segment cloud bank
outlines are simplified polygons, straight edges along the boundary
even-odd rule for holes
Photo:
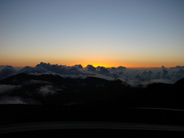
[[[5,93],[6,91],[6,93],[16,88],[20,88],[20,86],[14,85],[10,85],[0,84],[0,94],[3,93]]]
[[[184,77],[184,66],[178,66],[170,68],[166,68],[163,66],[160,68],[156,68],[132,69],[128,69],[125,67],[121,67],[123,66],[116,67],[106,68],[102,66],[95,67],[92,65],[88,65],[85,68],[80,65],[69,66],[63,65],[54,64],[46,63],[41,62],[41,63],[36,65],[35,67],[31,67],[27,66],[18,70],[11,66],[4,66],[0,71],[0,80],[4,79],[12,75],[14,75],[20,73],[24,73],[37,75],[42,74],[56,74],[60,75],[64,77],[75,78],[84,78],[88,76],[100,77],[101,78],[114,80],[112,79],[119,79],[124,81],[132,85],[147,84],[147,83],[160,82],[174,83],[180,79]]]

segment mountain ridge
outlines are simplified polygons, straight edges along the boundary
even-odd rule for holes
[[[32,104],[35,102],[28,102],[31,101],[38,101],[34,103],[37,103],[49,105],[61,105],[72,106],[76,105],[93,107],[101,106],[106,107],[121,107],[130,106],[134,107],[139,106],[164,107],[180,108],[184,108],[184,103],[182,99],[183,94],[182,89],[184,85],[184,78],[173,84],[155,83],[150,84],[145,87],[134,87],[118,79],[109,81],[101,78],[93,77],[88,77],[83,79],[79,78],[63,78],[62,76],[49,74],[35,75],[30,75],[23,73],[15,75],[0,81],[0,84],[7,87],[18,86],[16,89],[10,89],[6,91],[0,91],[0,101],[6,101],[11,99],[17,97],[25,104]]]

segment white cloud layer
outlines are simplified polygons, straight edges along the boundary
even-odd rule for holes
[[[45,63],[41,62],[41,63],[36,65],[35,67],[31,67],[27,66],[19,70],[17,70],[10,66],[5,66],[1,69],[0,74],[0,80],[4,79],[12,75],[20,73],[24,73],[37,75],[42,74],[58,74],[64,77],[75,78],[84,78],[88,76],[94,76],[106,79],[120,79],[132,85],[136,85],[149,83],[156,82],[159,80],[162,82],[174,83],[180,79],[184,77],[184,66],[178,66],[170,68],[165,68],[163,65],[161,68],[157,68],[131,69],[127,69],[126,67],[122,67],[122,66],[116,68],[114,67],[111,68],[99,67],[96,68],[91,65],[89,65],[85,68],[84,68],[80,65],[71,66],[59,65],[55,64],[53,65],[49,63]],[[47,90],[51,92],[49,86]],[[1,89],[5,89],[5,87]]]

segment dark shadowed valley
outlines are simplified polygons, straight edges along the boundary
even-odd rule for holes
[[[88,77],[84,79],[76,78],[64,78],[58,75],[45,74],[41,75],[30,75],[22,73],[10,77],[0,81],[1,88],[0,97],[0,104],[24,104],[47,105],[72,106],[85,106],[96,107],[103,106],[103,108],[126,107],[147,107],[170,108],[177,108],[181,109],[184,107],[183,96],[184,80],[182,79],[173,84],[157,83],[153,83],[146,86],[139,85],[134,87],[118,79],[111,80],[107,80],[95,77]]]
[[[1,89],[0,97],[1,119],[1,124],[26,122],[58,121],[106,121],[114,121],[152,123],[162,123],[166,124],[170,123],[177,124],[183,124],[184,122],[183,118],[184,112],[184,103],[183,99],[184,79],[182,79],[173,84],[155,83],[144,86],[132,86],[120,80],[116,79],[111,81],[94,77],[88,77],[84,79],[75,78],[64,78],[60,76],[48,74],[38,75],[30,75],[23,73],[6,78],[6,79],[0,81]]]

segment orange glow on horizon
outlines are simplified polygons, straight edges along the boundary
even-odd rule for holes
[[[86,65],[91,65],[95,67],[101,66],[102,68],[102,66],[107,68],[116,67],[122,66],[128,68],[132,68],[132,69],[136,68],[134,69],[138,68],[136,69],[143,68],[159,68],[163,65],[159,66],[152,66],[154,65],[150,66],[152,65],[148,66],[140,65],[141,66],[135,65],[129,65],[129,66],[118,64],[119,65],[111,64],[82,64],[78,63],[78,64],[57,64],[59,65],[63,65],[70,66],[79,65],[79,64],[82,65],[83,68],[85,68],[88,66]],[[7,65],[15,67],[22,67],[20,68],[27,66],[34,67],[38,64],[40,63],[35,63],[37,64],[29,64],[31,65],[23,64],[15,65],[5,64],[5,66]],[[167,68],[174,67],[178,66],[176,65],[174,66],[164,66]],[[55,65],[54,63],[50,63],[51,65]],[[48,62],[43,62],[46,63]]]
[[[61,65],[72,66],[81,64],[83,67],[84,68],[88,65],[93,65],[95,67],[102,66],[107,68],[114,67],[122,66],[128,68],[160,68],[162,66],[168,67],[167,68],[172,67],[179,66],[177,65],[183,66],[183,64],[173,64],[168,62],[167,64],[157,63],[158,62],[151,63],[153,62],[148,63],[140,62],[129,62],[125,61],[119,62],[107,61],[103,60],[105,61],[94,62],[96,61],[82,62],[77,62],[69,60],[67,61],[62,61],[62,62],[59,60],[43,60],[40,62],[49,63],[52,65],[56,64]],[[34,67],[38,64],[40,64],[41,63],[37,61],[39,60],[29,61],[20,61],[7,60],[9,61],[0,62],[0,65],[9,65],[15,67],[22,67],[29,66]]]
[[[97,64],[99,63],[95,64],[92,63],[90,64],[91,63],[87,64],[76,63],[72,64],[59,64],[57,65],[61,65],[72,66],[81,64],[83,67],[84,68],[88,66],[86,65],[91,65],[95,67],[102,66],[108,68],[113,67],[117,67],[122,66],[128,68],[161,68],[159,67],[163,66],[165,65],[160,65],[160,66],[158,65],[156,66],[150,65],[151,66],[147,65],[134,65],[128,64],[130,65],[122,64]],[[5,65],[16,67],[23,67],[27,66],[34,67],[38,64],[40,63],[34,63],[32,64],[0,64],[0,65],[7,66]],[[179,65],[174,65],[172,66],[164,66],[168,68],[170,67],[174,67]],[[50,63],[52,65],[56,64],[58,63]],[[50,62],[43,62],[45,63],[49,63]],[[182,66],[181,64],[180,66]]]

